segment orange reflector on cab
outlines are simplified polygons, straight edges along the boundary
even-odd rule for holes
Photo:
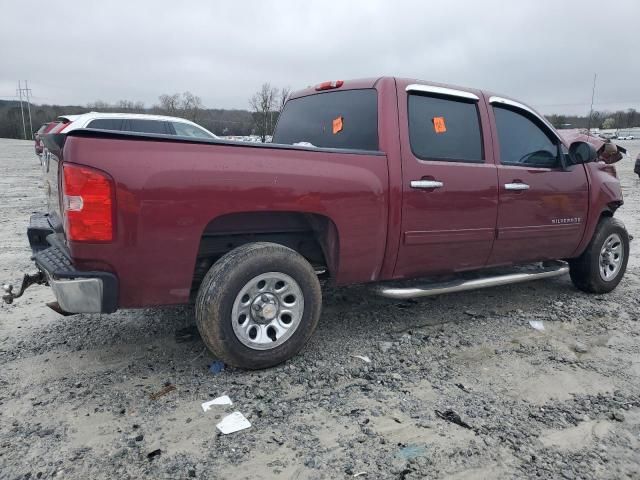
[[[433,117],[433,123],[435,132],[439,134],[441,133],[445,133],[447,131],[444,117],[439,116],[441,117]]]
[[[343,118],[344,117],[340,116],[334,119],[333,118],[332,127],[332,131],[334,135],[338,133],[343,130]]]
[[[344,84],[344,80],[339,80],[335,81],[329,81],[318,84],[315,88],[316,91],[319,91],[332,89],[339,88]]]

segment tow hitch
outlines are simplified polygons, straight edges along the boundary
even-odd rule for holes
[[[36,274],[25,274],[22,283],[18,292],[16,293],[13,292],[13,285],[9,284],[4,284],[3,289],[5,293],[2,297],[5,303],[12,304],[14,299],[19,297],[23,295],[24,291],[29,287],[34,284],[46,284],[46,279],[44,275],[40,270]]]

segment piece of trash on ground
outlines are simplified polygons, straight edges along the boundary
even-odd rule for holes
[[[203,403],[201,405],[204,412],[207,412],[212,406],[217,405],[232,405],[232,402],[229,396],[225,395],[224,395]]]
[[[354,479],[356,477],[357,477],[365,475],[367,475],[367,472],[363,471],[361,472],[360,472],[353,474]]]
[[[163,388],[157,392],[150,394],[149,396],[151,400],[156,400],[161,397],[171,392],[172,391],[176,390],[176,386],[171,384],[167,385]]]
[[[150,460],[152,460],[156,457],[160,456],[162,452],[161,449],[156,449],[147,454],[147,458]]]
[[[371,363],[371,359],[367,356],[361,355],[351,355],[354,357],[362,360],[367,363]]]
[[[237,411],[223,418],[222,421],[217,424],[216,427],[222,434],[228,434],[243,430],[252,427],[250,423],[242,413]]]
[[[420,445],[413,444],[409,444],[399,450],[397,456],[398,456],[404,459],[409,460],[422,456],[426,453],[426,449],[424,446]]]
[[[450,409],[443,411],[435,410],[436,415],[442,419],[468,429],[473,430],[472,426],[462,420],[459,414],[452,410]]]
[[[210,365],[209,370],[211,373],[216,374],[220,373],[225,370],[225,366],[223,362],[218,360],[219,361],[215,361]]]
[[[545,329],[543,321],[539,320],[530,320],[529,322],[530,326],[536,330],[540,331],[544,331]]]
[[[454,385],[463,391],[467,393],[470,393],[470,389],[468,387],[461,383],[455,383]]]

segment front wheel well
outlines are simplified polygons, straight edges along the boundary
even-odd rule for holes
[[[286,246],[300,253],[319,273],[324,271],[327,275],[334,276],[337,270],[339,245],[337,228],[331,219],[320,214],[295,212],[243,212],[220,216],[208,223],[202,233],[196,257],[190,295],[194,297],[207,272],[216,261],[228,252],[248,243],[269,242]]]

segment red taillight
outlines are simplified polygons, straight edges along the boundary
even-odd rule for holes
[[[315,88],[316,91],[319,91],[332,89],[339,88],[344,84],[344,80],[339,80],[335,81],[329,81],[318,84]]]
[[[62,185],[63,189],[63,211],[65,230],[68,240],[82,242],[107,242],[113,240],[113,182],[107,174],[91,168],[72,164],[64,164]]]

